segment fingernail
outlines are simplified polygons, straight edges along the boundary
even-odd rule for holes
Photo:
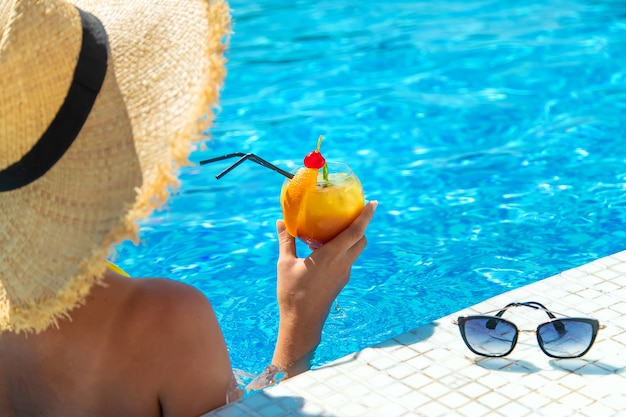
[[[378,201],[377,200],[374,200],[370,201],[371,206],[372,204],[373,210],[374,211],[375,211],[378,205]]]

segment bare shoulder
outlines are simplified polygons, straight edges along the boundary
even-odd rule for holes
[[[223,336],[212,307],[205,295],[195,288],[186,284],[166,279],[150,278],[146,279],[134,279],[132,294],[127,304],[131,314],[139,319],[135,324],[135,332],[143,335],[145,346],[149,346],[154,359],[153,364],[158,371],[153,377],[159,381],[159,400],[165,415],[199,415],[224,404],[233,376],[226,346]]]
[[[159,343],[165,348],[169,347],[172,350],[184,350],[189,353],[190,344],[206,349],[204,353],[208,353],[215,349],[220,349],[223,342],[223,337],[213,309],[207,297],[197,289],[189,285],[168,279],[156,278],[133,278],[133,290],[125,307],[130,310],[131,316],[138,320],[137,325],[141,327],[140,333],[149,332],[145,337]]]
[[[141,307],[149,310],[153,313],[162,313],[175,319],[185,318],[177,315],[200,314],[201,317],[204,313],[210,312],[213,315],[213,310],[206,296],[192,286],[172,280],[163,278],[132,278],[134,288],[132,293],[133,303],[138,303]]]

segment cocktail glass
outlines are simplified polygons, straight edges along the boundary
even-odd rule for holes
[[[296,218],[296,224],[287,224],[287,229],[293,234],[309,246],[313,248],[318,248],[332,239],[351,224],[361,212],[364,206],[364,197],[361,182],[350,166],[339,162],[327,162],[328,170],[328,178],[324,180],[322,168],[319,170],[316,188],[307,191]],[[284,212],[285,208],[284,204],[286,192],[290,179],[286,179],[283,185],[281,193],[281,204],[285,219],[292,216],[286,216]]]

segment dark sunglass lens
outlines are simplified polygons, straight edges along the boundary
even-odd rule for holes
[[[511,352],[517,339],[517,328],[511,323],[505,320],[495,317],[466,317],[460,322],[462,335],[466,344],[470,350],[477,354],[485,356],[504,356]]]
[[[591,319],[582,320],[574,318],[565,318],[556,320],[540,325],[537,330],[537,336],[539,344],[546,354],[553,357],[560,358],[575,358],[584,355],[589,349],[594,342],[597,331],[597,322]]]

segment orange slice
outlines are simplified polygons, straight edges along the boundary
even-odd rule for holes
[[[315,189],[317,183],[318,169],[313,169],[304,167],[299,169],[294,176],[289,182],[286,188],[283,198],[283,215],[286,228],[291,236],[297,237],[297,233],[300,214],[305,202],[307,193],[311,190]]]

